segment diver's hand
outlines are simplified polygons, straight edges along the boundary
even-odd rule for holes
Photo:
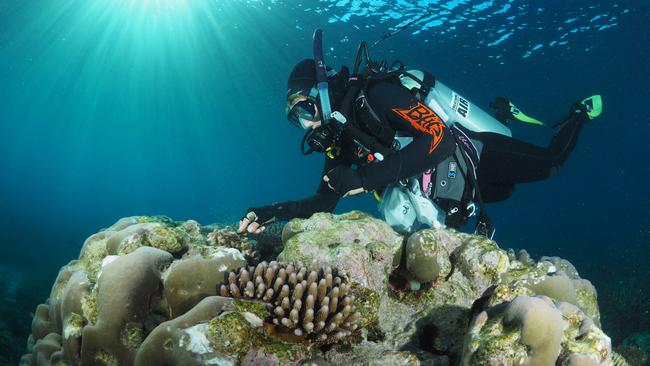
[[[239,222],[239,227],[236,233],[241,234],[246,232],[258,234],[264,231],[265,227],[261,225],[257,222],[257,216],[254,211],[249,211]]]
[[[327,174],[323,177],[323,181],[327,183],[328,187],[335,192],[340,194],[344,197],[351,196],[367,192],[363,186],[362,180],[358,172],[347,166],[338,166],[327,172]]]
[[[273,223],[276,219],[273,213],[273,206],[265,206],[258,208],[249,208],[247,214],[241,219],[239,223],[239,227],[237,233],[241,234],[246,232],[251,233],[258,234],[262,232],[266,229],[266,225]]]

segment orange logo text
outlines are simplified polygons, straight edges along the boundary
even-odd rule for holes
[[[428,134],[432,136],[433,140],[428,153],[431,154],[438,146],[444,135],[443,129],[444,125],[442,119],[433,111],[428,107],[420,102],[419,103],[406,109],[401,109],[395,108],[391,110],[408,121],[417,130]]]

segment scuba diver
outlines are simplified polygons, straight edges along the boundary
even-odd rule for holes
[[[317,212],[333,212],[340,198],[373,191],[380,202],[379,210],[386,221],[398,231],[410,232],[421,226],[462,228],[470,217],[477,216],[476,233],[492,238],[494,230],[483,203],[505,200],[512,195],[516,184],[542,180],[555,174],[573,150],[583,125],[602,112],[601,96],[593,96],[572,105],[567,116],[553,126],[558,129],[547,147],[541,147],[513,138],[507,124],[511,120],[540,125],[539,121],[526,115],[507,99],[499,97],[490,105],[497,112],[493,117],[446,86],[425,71],[407,70],[399,60],[389,66],[385,61],[377,62],[370,59],[366,42],[360,43],[352,73],[344,65],[338,73],[325,65],[322,52],[322,30],[314,32],[314,58],[302,60],[294,66],[288,78],[286,106],[287,118],[294,125],[307,131],[302,141],[302,153],[321,152],[326,156],[316,195],[303,199],[250,208],[240,222],[238,232],[260,233],[272,222],[308,217]]]

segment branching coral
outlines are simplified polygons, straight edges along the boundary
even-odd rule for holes
[[[348,336],[357,328],[357,321],[359,316],[353,303],[354,297],[348,295],[348,286],[330,267],[308,270],[306,266],[273,262],[269,263],[263,262],[254,267],[243,267],[229,274],[228,285],[221,285],[219,295],[247,299],[259,299],[269,304],[273,315],[273,323],[287,330],[292,330],[295,335],[318,341],[334,340]]]
[[[255,242],[247,237],[239,235],[231,228],[227,226],[227,227],[220,229],[215,229],[207,235],[207,241],[209,245],[216,246],[223,246],[239,250],[244,256],[247,262],[251,263],[255,263],[259,262],[260,256],[259,252],[255,249]]]

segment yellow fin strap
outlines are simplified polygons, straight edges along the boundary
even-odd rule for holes
[[[525,123],[542,126],[544,123],[534,118],[530,117],[526,115],[511,102],[509,102],[510,107],[510,111],[514,118],[519,121]]]
[[[377,192],[378,191],[373,191],[373,194],[375,198],[378,202],[381,202],[382,198]]]
[[[326,154],[329,158],[333,159],[337,157],[340,153],[340,147],[337,147],[333,145],[333,146],[328,147],[326,150]]]

